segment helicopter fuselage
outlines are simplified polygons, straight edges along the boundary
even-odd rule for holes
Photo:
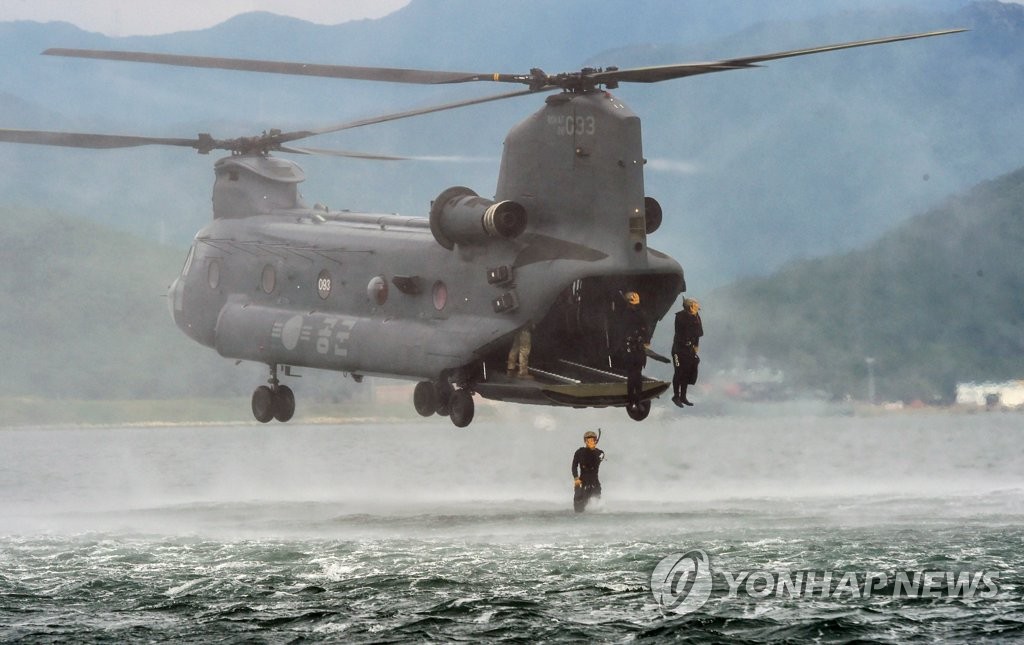
[[[174,321],[188,336],[230,358],[364,374],[448,382],[501,399],[501,393],[478,386],[502,368],[513,337],[523,327],[533,328],[535,364],[547,374],[561,362],[615,371],[621,339],[614,320],[623,307],[622,291],[638,291],[651,331],[686,285],[678,262],[646,246],[653,201],[645,197],[639,119],[609,92],[594,91],[552,95],[542,109],[512,129],[507,138],[494,202],[460,187],[447,190],[432,203],[430,218],[346,212],[306,206],[296,191],[303,174],[293,162],[260,154],[227,157],[217,162],[213,222],[198,233],[181,274],[169,290]],[[604,397],[601,404],[618,403],[617,397]],[[557,404],[550,396],[532,402]]]
[[[686,286],[680,264],[646,244],[663,219],[658,201],[645,196],[640,119],[609,91],[624,83],[651,83],[754,67],[775,60],[959,33],[965,29],[946,29],[710,61],[629,68],[591,68],[551,75],[533,67],[527,75],[331,65],[137,52],[51,48],[48,55],[242,71],[432,85],[477,82],[513,83],[528,89],[466,99],[306,130],[269,130],[258,136],[219,139],[206,132],[190,138],[0,129],[1,142],[100,149],[157,145],[232,152],[216,163],[212,223],[199,232],[169,296],[174,320],[189,336],[228,357],[267,363],[271,379],[253,392],[252,413],[261,422],[290,420],[295,410],[294,392],[278,380],[278,367],[303,366],[349,372],[359,381],[363,374],[419,379],[412,398],[417,413],[450,415],[455,426],[467,426],[473,418],[473,394],[501,400],[575,407],[622,405],[633,420],[643,420],[668,383],[644,378],[640,371],[646,356],[670,362],[643,343]],[[295,163],[269,156],[275,152],[387,159],[394,157],[296,147],[291,144],[310,137],[452,109],[559,90],[541,108],[508,133],[493,201],[459,185],[446,189],[431,203],[428,219],[309,208],[297,193],[304,174]]]

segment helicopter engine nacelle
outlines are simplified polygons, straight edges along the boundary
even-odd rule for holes
[[[445,190],[432,203],[430,214],[430,228],[437,242],[447,249],[452,250],[455,244],[481,244],[495,238],[514,239],[526,229],[527,219],[525,208],[517,202],[509,200],[497,202],[480,197],[473,191],[464,187],[453,187]]]

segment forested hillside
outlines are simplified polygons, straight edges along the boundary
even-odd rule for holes
[[[950,400],[957,381],[1024,378],[1024,173],[1023,169],[981,184],[967,194],[917,217],[863,249],[837,256],[797,262],[766,278],[745,280],[715,292],[707,300],[708,351],[716,365],[751,364],[762,359],[785,372],[790,384],[806,389],[823,389],[833,394],[864,398],[868,359],[873,359],[879,398]]]

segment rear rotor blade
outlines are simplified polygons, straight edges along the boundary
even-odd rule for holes
[[[315,129],[291,132],[281,134],[278,140],[283,143],[313,136],[325,134],[426,114],[472,105],[528,95],[543,91],[558,89],[554,87],[547,87],[540,90],[532,90],[532,89],[474,98],[443,104],[431,106],[355,120]]]
[[[42,52],[47,55],[161,64],[168,65],[337,78],[421,84],[443,84],[487,81],[526,84],[534,91],[555,87],[575,91],[591,89],[600,84],[614,85],[621,82],[638,82],[649,83],[709,73],[756,67],[758,63],[780,59],[881,44],[959,33],[966,29],[949,29],[922,33],[902,35],[715,61],[625,69],[589,70],[550,76],[535,68],[526,74],[459,72],[331,65],[133,52],[53,48]]]
[[[649,83],[709,73],[756,67],[758,63],[781,59],[853,48],[946,35],[968,31],[962,28],[913,34],[887,37],[794,50],[701,63],[680,64],[595,72],[589,76],[597,83],[616,82],[642,82]]]
[[[309,137],[461,107],[559,89],[574,91],[586,91],[603,84],[613,88],[620,82],[650,83],[709,73],[757,67],[759,63],[786,58],[951,34],[968,31],[964,29],[944,30],[879,38],[707,62],[625,69],[591,70],[550,76],[535,68],[527,75],[491,74],[327,65],[145,53],[54,48],[42,53],[50,55],[273,73],[423,84],[459,83],[481,81],[523,83],[530,89],[481,97],[350,121],[321,128],[283,133],[276,130],[258,137],[246,137],[224,141],[215,140],[204,134],[195,139],[181,139],[97,134],[12,130],[0,130],[0,142],[8,142],[86,148],[123,148],[150,145],[166,145],[197,148],[201,153],[223,148],[237,153],[266,152],[278,150],[300,153],[334,154],[364,158],[391,159],[388,155],[318,151],[312,148],[285,148],[283,144]]]
[[[187,67],[208,68],[307,76],[420,84],[444,84],[480,81],[521,82],[510,75],[420,70],[393,68],[363,67],[227,58],[135,52],[52,48],[44,51],[43,55],[148,63]]]

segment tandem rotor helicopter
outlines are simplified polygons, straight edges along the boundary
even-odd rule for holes
[[[267,364],[270,379],[252,394],[252,411],[258,422],[289,421],[296,410],[293,389],[279,382],[294,366],[346,372],[359,382],[365,374],[417,380],[412,402],[420,415],[447,414],[458,428],[469,425],[474,415],[474,394],[493,400],[576,407],[625,406],[631,419],[643,420],[668,383],[645,377],[640,404],[627,405],[621,293],[634,290],[651,331],[686,286],[680,263],[647,245],[663,218],[659,203],[645,195],[640,120],[611,90],[626,82],[650,83],[709,73],[752,68],[773,60],[961,32],[951,29],[714,61],[627,69],[608,68],[549,75],[536,68],[525,74],[488,74],[310,64],[113,51],[50,49],[47,55],[348,79],[425,84],[492,82],[525,85],[524,89],[314,129],[222,140],[205,134],[183,139],[137,136],[0,129],[0,142],[102,149],[165,145],[231,153],[214,163],[213,221],[197,233],[181,272],[168,290],[173,320],[186,335],[228,358]],[[493,200],[460,185],[439,192],[426,218],[331,210],[306,204],[297,190],[305,174],[297,164],[271,153],[330,154],[379,159],[383,156],[299,147],[293,142],[327,133],[529,94],[546,95],[542,107],[507,133]],[[531,328],[533,349],[527,379],[506,374],[506,359],[516,335]]]

